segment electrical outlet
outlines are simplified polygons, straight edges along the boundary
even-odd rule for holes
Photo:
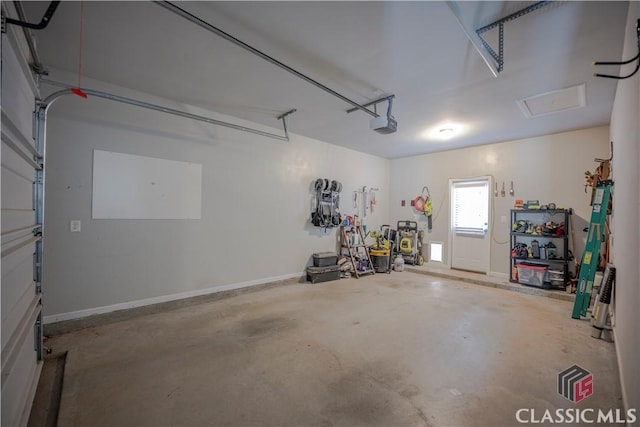
[[[405,200],[401,200],[401,206],[404,207],[405,207],[406,203]]]
[[[81,230],[81,221],[79,220],[71,220],[70,223],[70,232],[80,232]]]

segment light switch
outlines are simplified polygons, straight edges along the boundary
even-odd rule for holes
[[[79,220],[71,220],[70,223],[70,232],[80,232],[81,230],[81,221]]]
[[[507,217],[504,215],[502,215],[500,219],[501,224],[502,223],[506,223],[507,221]]]

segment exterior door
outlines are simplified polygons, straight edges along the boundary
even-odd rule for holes
[[[489,216],[491,199],[490,195],[491,177],[482,177],[473,179],[455,180],[450,180],[451,219],[450,236],[450,268],[484,273],[488,273],[490,268],[490,225]]]
[[[36,88],[25,61],[17,46],[14,28],[10,27],[2,37],[1,166],[1,348],[1,426],[26,426],[42,366],[42,326],[40,276],[42,222],[38,217],[42,210],[42,170],[32,131],[32,127]]]

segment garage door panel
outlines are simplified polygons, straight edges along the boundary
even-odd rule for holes
[[[3,209],[1,213],[0,219],[2,224],[2,233],[4,233],[18,229],[35,225],[35,213],[32,211],[23,211],[5,210]]]
[[[27,258],[22,258],[19,264],[10,271],[3,269],[2,276],[2,281],[1,306],[3,322],[12,310],[12,308],[28,289],[33,294],[35,290],[33,278],[33,261]]]
[[[1,238],[2,252],[4,252],[17,245],[19,245],[25,241],[33,237],[33,231],[34,227],[28,227],[15,230],[11,230],[3,233]]]
[[[27,243],[28,239],[16,245],[15,244],[3,249],[2,264],[2,277],[13,270],[24,261],[32,262],[33,258],[32,256],[35,251],[35,246],[33,242]],[[33,239],[33,237],[29,237],[29,239]],[[28,276],[32,278],[32,275]]]
[[[33,127],[32,112],[33,114],[35,96],[32,91],[28,79],[23,73],[17,57],[10,43],[2,43],[2,64],[3,68],[2,77],[2,110],[13,123],[22,135],[29,137],[31,145],[35,147],[35,144],[31,138]]]
[[[20,149],[14,141],[9,141],[13,143],[11,148],[3,139],[2,143],[1,160],[2,168],[6,168],[21,176],[29,181],[33,181],[34,177],[34,171],[33,166],[24,159],[24,155],[32,159],[32,155],[23,150],[23,154],[22,156],[17,153],[13,147],[17,148]],[[5,124],[3,121],[3,127]]]
[[[25,417],[28,417],[28,413],[24,414],[25,408],[24,401],[32,401],[37,383],[37,378],[41,367],[38,363],[36,353],[34,350],[34,333],[32,327],[28,334],[25,334],[21,341],[15,362],[6,373],[3,369],[2,376],[2,420],[17,420],[13,423],[7,423],[6,425],[26,425],[26,421]],[[5,426],[5,421],[1,424]]]
[[[32,211],[33,207],[33,197],[32,193],[33,189],[33,181],[25,178],[2,166],[1,175],[2,182],[1,189],[3,195],[2,202],[2,209],[16,209],[28,211]]]
[[[33,255],[35,248],[31,244],[19,249],[14,253],[8,255],[2,259],[2,282],[8,286],[16,281],[23,282],[33,279]],[[5,306],[3,300],[2,304],[3,310]],[[2,292],[4,298],[4,289]]]
[[[2,208],[1,212],[2,230],[3,234],[26,228],[35,224],[35,211],[28,209],[8,209]]]
[[[1,416],[0,424],[10,426],[26,426],[41,367],[41,329],[39,320],[42,311],[40,294],[36,294],[34,255],[42,246],[33,234],[36,222],[36,207],[34,203],[34,183],[38,166],[34,160],[37,154],[33,137],[33,114],[37,89],[29,72],[29,63],[20,50],[15,49],[19,42],[15,38],[24,33],[11,31],[2,34],[2,71],[1,75],[2,93],[0,134],[2,142],[0,155],[1,203],[1,248],[2,252],[0,308],[2,316],[0,329],[2,349]]]
[[[7,311],[3,310],[2,315],[1,336],[2,348],[6,347],[11,337],[20,325],[21,317],[29,308],[33,301],[35,293],[33,281],[19,285],[15,285],[12,290],[15,292],[15,295],[11,295],[12,303]],[[4,306],[4,291],[2,297]]]

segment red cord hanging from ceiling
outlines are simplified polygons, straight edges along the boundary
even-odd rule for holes
[[[83,98],[87,98],[87,94],[81,88],[82,63],[83,39],[83,17],[84,1],[82,0],[80,2],[80,19],[79,42],[78,65],[78,84],[76,88],[71,88],[71,92]]]

